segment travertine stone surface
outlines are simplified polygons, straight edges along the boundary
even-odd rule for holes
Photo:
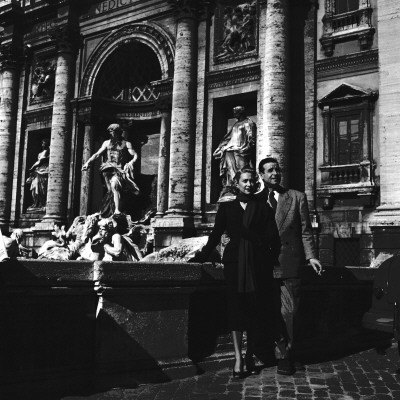
[[[157,215],[162,216],[167,209],[168,203],[168,193],[169,169],[168,169],[170,153],[170,137],[171,115],[171,111],[166,106],[161,110],[162,114],[161,118],[160,137],[159,155],[158,174],[157,199]]]
[[[80,204],[80,215],[88,215],[88,206],[90,202],[90,195],[92,191],[92,178],[91,180],[92,168],[82,172],[81,179]],[[83,148],[82,161],[82,165],[89,159],[93,151],[93,125],[90,123],[85,123],[84,132]]]
[[[16,127],[18,94],[18,71],[15,64],[2,61],[2,80],[0,104],[0,225],[5,225],[9,222],[10,214],[12,191],[12,183],[14,160],[14,149],[16,132],[15,131]]]
[[[49,166],[49,177],[46,212],[45,219],[57,221],[64,221],[67,213],[68,185],[68,179],[70,168],[69,162],[71,145],[70,141],[71,131],[71,122],[70,101],[73,95],[72,90],[75,56],[69,47],[60,47],[57,61],[57,65],[55,81],[55,89],[51,133],[50,155]]]
[[[288,0],[269,0],[265,8],[266,17],[265,44],[265,54],[263,70],[263,128],[257,137],[258,154],[263,154],[277,157],[283,171],[283,186],[287,180],[289,139],[288,122],[288,50]]]
[[[376,225],[400,226],[400,188],[399,181],[400,159],[400,136],[399,132],[400,120],[400,97],[398,92],[400,85],[400,53],[398,49],[398,38],[400,34],[400,25],[397,20],[400,13],[400,3],[396,0],[379,1],[378,13],[379,35],[379,57],[380,69],[379,92],[379,134],[380,156],[380,192],[381,204],[371,224]]]
[[[196,90],[197,48],[196,44],[197,30],[197,22],[192,15],[180,17],[177,24],[177,31],[173,93],[171,132],[170,159],[168,213],[177,214],[186,214],[192,211],[193,205],[194,151],[196,107]]]

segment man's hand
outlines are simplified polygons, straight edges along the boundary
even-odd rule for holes
[[[309,263],[317,274],[317,275],[321,275],[323,271],[323,268],[319,260],[317,259],[312,258],[308,260],[309,262]]]
[[[86,162],[82,167],[81,171],[86,171],[89,167],[90,166],[89,162]]]

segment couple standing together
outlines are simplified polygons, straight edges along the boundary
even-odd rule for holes
[[[281,171],[277,160],[273,158],[264,158],[259,164],[259,173],[265,185],[263,190],[257,192],[257,174],[253,169],[245,167],[236,173],[233,180],[237,193],[236,200],[220,203],[215,220],[215,224],[207,243],[192,261],[205,262],[212,250],[219,244],[222,233],[226,233],[230,239],[224,251],[223,259],[227,298],[228,324],[231,332],[235,355],[235,361],[232,374],[234,378],[241,378],[248,374],[257,373],[255,362],[256,335],[262,327],[267,328],[275,338],[275,354],[278,361],[278,373],[288,375],[295,373],[293,356],[294,322],[299,303],[300,279],[300,269],[307,261],[318,275],[322,274],[322,266],[316,257],[306,195],[298,191],[280,187]],[[242,337],[245,330],[247,335],[247,350],[244,360],[242,356]]]

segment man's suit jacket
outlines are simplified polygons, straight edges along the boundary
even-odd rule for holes
[[[305,193],[290,189],[286,189],[280,186],[280,192],[275,217],[281,242],[281,251],[279,257],[279,264],[274,271],[275,278],[292,278],[299,277],[301,268],[309,258],[316,258],[315,247],[312,232],[307,199]]]

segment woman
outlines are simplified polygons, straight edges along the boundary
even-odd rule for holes
[[[249,168],[244,168],[237,172],[234,178],[234,183],[237,190],[236,200],[220,203],[216,216],[214,227],[205,246],[191,261],[204,262],[215,246],[219,244],[221,236],[224,232],[229,236],[230,240],[225,249],[222,259],[226,283],[228,322],[232,334],[235,356],[235,363],[233,369],[233,377],[238,378],[243,377],[244,364],[241,352],[243,331],[247,332],[248,349],[246,355],[246,366],[248,372],[255,373],[253,356],[254,348],[254,335],[255,329],[259,323],[267,318],[274,323],[273,312],[273,266],[277,259],[280,247],[279,236],[273,212],[262,195],[255,195],[257,178],[255,171]]]

